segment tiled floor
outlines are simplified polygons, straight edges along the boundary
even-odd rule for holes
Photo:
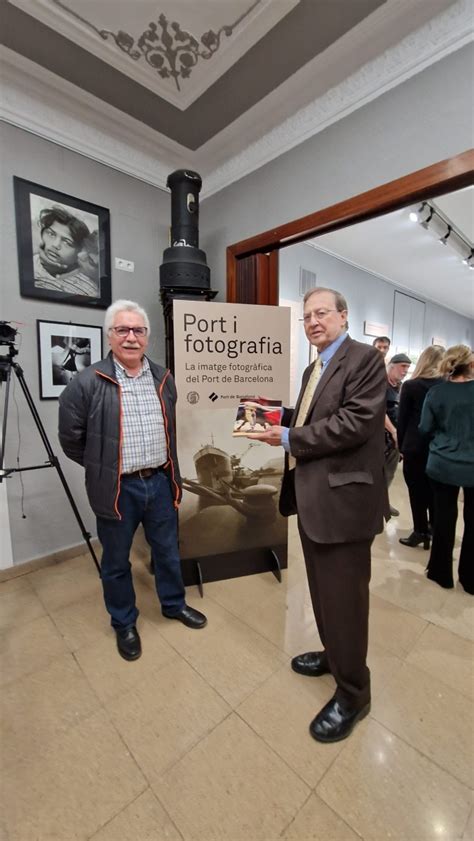
[[[318,645],[295,525],[290,522],[289,567],[280,586],[271,573],[205,585],[204,601],[191,588],[187,601],[208,613],[209,626],[198,633],[161,617],[149,575],[138,555],[134,564],[144,654],[138,662],[128,664],[118,656],[102,603],[99,580],[88,554],[0,584],[2,716],[0,733],[3,765],[0,834],[1,841],[180,841],[361,841],[467,841],[473,837],[473,678],[474,600],[459,588],[445,592],[423,577],[426,551],[402,547],[397,540],[411,527],[402,476],[397,476],[391,500],[402,512],[374,543],[369,663],[373,674],[373,711],[344,743],[321,745],[310,738],[307,724],[334,691],[331,676],[315,679],[294,675],[289,666],[290,656]]]

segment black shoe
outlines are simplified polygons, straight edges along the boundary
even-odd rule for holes
[[[116,637],[119,654],[126,660],[130,661],[138,659],[141,655],[142,651],[140,637],[135,626],[131,628],[122,630],[123,629],[116,629]]]
[[[297,673],[309,676],[320,676],[330,672],[325,652],[308,652],[297,656],[292,659],[291,664],[292,669]]]
[[[193,608],[187,605],[185,605],[179,613],[170,615],[163,612],[163,614],[166,618],[178,620],[188,627],[194,629],[203,628],[207,623],[207,618],[204,614]]]
[[[453,577],[441,577],[432,572],[427,567],[426,572],[427,578],[437,584],[441,587],[447,589],[454,589],[454,582]]]
[[[399,516],[400,512],[395,508],[391,505],[390,506],[390,515],[394,517],[395,517]]]
[[[429,550],[430,546],[430,535],[423,533],[419,533],[414,531],[406,538],[399,538],[399,542],[403,545],[411,547],[416,547],[422,543],[425,550]]]
[[[357,722],[367,716],[370,710],[370,702],[365,705],[362,709],[358,710],[345,709],[339,703],[334,696],[322,709],[310,724],[310,733],[317,741],[329,743],[338,741],[344,739],[349,736]]]

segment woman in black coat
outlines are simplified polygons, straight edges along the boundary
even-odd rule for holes
[[[398,416],[397,432],[399,449],[403,456],[403,474],[408,489],[413,521],[413,531],[408,537],[399,539],[401,544],[411,547],[415,547],[422,543],[424,549],[429,549],[430,543],[429,524],[432,520],[432,493],[430,483],[425,473],[428,454],[428,441],[422,437],[418,431],[422,408],[427,392],[435,385],[441,382],[439,374],[439,366],[445,350],[440,346],[434,345],[427,348],[421,353],[411,379],[404,383],[401,391]]]

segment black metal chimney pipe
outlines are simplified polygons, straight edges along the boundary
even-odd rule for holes
[[[160,289],[165,321],[166,349],[166,364],[174,372],[174,345],[172,311],[172,303],[174,299],[185,299],[212,300],[218,292],[210,290],[210,270],[207,264],[206,255],[199,247],[199,194],[202,184],[202,179],[198,173],[188,170],[178,170],[168,175],[167,186],[171,191],[171,244],[163,253],[163,262],[160,268]]]

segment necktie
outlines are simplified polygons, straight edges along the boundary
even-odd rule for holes
[[[295,424],[296,427],[304,424],[311,403],[323,369],[322,361],[320,355],[318,356],[305,389],[301,402]],[[289,470],[294,469],[296,464],[296,460],[290,453],[289,458]]]
[[[322,361],[320,355],[318,356],[306,386],[300,406],[295,424],[295,426],[302,426],[306,419],[310,405],[314,396],[315,391],[322,373]]]

